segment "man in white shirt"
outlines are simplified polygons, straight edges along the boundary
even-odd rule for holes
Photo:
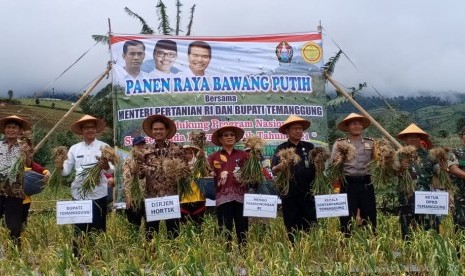
[[[129,40],[124,43],[123,48],[123,52],[122,56],[125,62],[125,66],[122,68],[116,68],[115,75],[114,74],[115,82],[119,86],[123,87],[126,92],[127,81],[135,82],[136,80],[141,81],[149,77],[146,72],[141,71],[141,66],[145,58],[145,47],[144,43],[138,40]]]
[[[190,43],[188,47],[188,52],[189,68],[191,72],[192,76],[206,76],[205,72],[211,60],[211,47],[208,43],[201,41],[195,41]]]
[[[169,40],[159,40],[155,45],[153,56],[155,63],[155,69],[150,73],[156,77],[164,77],[168,76],[172,74],[171,70],[176,60],[177,56],[177,45],[175,41]]]
[[[106,126],[105,122],[89,115],[85,115],[78,121],[71,125],[71,130],[77,134],[82,135],[83,141],[71,146],[68,152],[68,156],[63,165],[62,175],[65,176],[70,174],[74,169],[77,175],[71,185],[71,193],[74,200],[92,200],[92,213],[93,211],[92,223],[75,224],[75,236],[92,231],[106,231],[107,197],[107,180],[103,172],[111,173],[110,165],[108,161],[103,158],[97,159],[101,154],[101,148],[108,145],[101,141],[96,139],[97,134],[103,131]],[[84,168],[97,164],[102,168],[99,184],[92,190],[84,195],[79,192],[85,177],[80,176]],[[76,238],[73,242],[73,252],[75,256],[79,256]]]

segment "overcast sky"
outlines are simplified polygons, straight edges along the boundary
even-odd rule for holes
[[[465,65],[465,37],[463,31],[465,27],[465,1],[401,0],[382,1],[364,0],[236,0],[232,1],[210,0],[183,0],[183,29],[188,23],[189,7],[197,3],[192,36],[219,36],[287,33],[314,31],[321,20],[324,29],[323,44],[326,60],[335,54],[339,45],[355,65],[355,68],[345,57],[340,60],[333,77],[348,88],[362,82],[372,85],[386,96],[422,92],[433,92],[448,93],[452,91],[465,93],[464,69]],[[140,24],[124,12],[125,5],[146,19],[155,30],[158,25],[154,0],[43,0],[39,1],[21,0],[4,0],[0,11],[0,34],[2,38],[0,45],[0,97],[7,97],[7,91],[12,89],[15,96],[48,90],[75,92],[81,91],[106,68],[106,63],[110,58],[108,48],[103,45],[94,46],[95,42],[91,38],[91,34],[104,34],[108,32],[108,17],[114,33],[139,33]],[[54,79],[89,48],[89,53],[55,83]],[[174,0],[164,0],[168,6],[173,28],[175,11]]]

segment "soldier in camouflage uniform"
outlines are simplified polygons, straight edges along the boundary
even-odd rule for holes
[[[415,184],[415,191],[431,191],[432,178],[434,173],[433,168],[434,165],[429,156],[428,150],[421,146],[421,141],[425,141],[431,147],[431,142],[427,133],[414,124],[411,124],[396,136],[408,146],[413,146],[417,149],[418,161],[406,160],[400,160],[402,169],[408,169]],[[407,195],[400,189],[398,190],[399,208],[399,215],[401,227],[402,237],[405,241],[410,233],[410,228],[417,225],[422,227],[425,230],[433,229],[438,230],[438,217],[434,215],[414,214],[414,195]]]
[[[448,164],[450,173],[457,187],[454,197],[454,209],[453,218],[456,230],[465,229],[465,148],[458,148],[453,150],[453,154],[450,159]],[[464,146],[465,144],[465,126],[459,134],[459,135]]]

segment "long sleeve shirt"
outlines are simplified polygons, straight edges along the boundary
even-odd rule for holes
[[[87,199],[95,200],[107,196],[108,193],[107,188],[107,180],[102,169],[101,171],[99,184],[90,192],[84,197],[78,192],[82,185],[84,177],[80,176],[84,168],[88,168],[94,166],[98,161],[96,157],[101,157],[101,147],[109,145],[99,140],[94,140],[92,143],[88,144],[84,141],[71,146],[68,152],[68,156],[63,165],[62,175],[65,176],[69,175],[72,171],[74,169],[77,175],[71,185],[71,194],[73,198],[78,200]],[[111,168],[106,172],[111,172]]]
[[[177,184],[174,180],[173,176],[168,175],[163,165],[165,160],[174,159],[182,160],[182,150],[177,144],[168,141],[163,145],[161,146],[157,144],[146,146],[144,156],[144,165],[146,166],[145,179],[145,194],[148,198],[157,197],[169,196],[178,194]],[[184,165],[187,167],[187,164],[179,164]]]
[[[311,184],[315,176],[315,169],[313,165],[309,160],[310,152],[314,147],[312,143],[301,141],[296,145],[292,143],[289,140],[279,145],[276,149],[272,161],[272,167],[278,165],[281,161],[277,155],[278,152],[283,149],[294,148],[297,155],[299,155],[301,159],[299,163],[291,167],[291,178],[289,182],[289,191],[287,195],[280,195],[283,197],[290,197],[302,195],[311,194]]]
[[[0,174],[4,175],[0,181],[0,195],[4,195],[21,198],[25,197],[21,181],[17,181],[17,175],[11,175],[11,169],[15,163],[20,157],[21,153],[20,147],[18,143],[16,143],[10,146],[4,141],[0,141]],[[1,183],[6,180],[8,182]]]
[[[216,190],[216,206],[229,202],[235,201],[243,204],[244,195],[248,188],[236,179],[233,172],[235,171],[236,167],[242,167],[248,157],[247,153],[241,150],[233,149],[230,155],[224,150],[217,151],[208,157],[208,161],[214,172],[214,179]],[[224,181],[220,181],[222,177]],[[223,183],[220,186],[219,183]]]

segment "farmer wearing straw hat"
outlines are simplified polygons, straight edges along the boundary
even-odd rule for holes
[[[191,181],[191,187],[192,193],[184,195],[181,199],[181,221],[184,223],[190,220],[197,226],[199,226],[203,223],[203,219],[206,208],[206,200],[204,196],[195,182],[196,181]],[[200,150],[198,147],[191,145],[184,145],[183,148],[184,157],[187,162],[191,171],[196,161],[197,157],[196,157]]]
[[[291,178],[289,182],[289,192],[281,195],[283,216],[284,221],[287,231],[289,240],[294,244],[294,233],[300,230],[309,231],[313,224],[317,223],[314,198],[314,196],[311,191],[311,184],[315,176],[315,169],[312,163],[309,159],[310,155],[310,151],[314,148],[313,144],[302,140],[304,133],[310,126],[311,122],[307,120],[291,114],[279,128],[279,132],[288,136],[288,140],[277,146],[275,153],[272,159],[272,171],[274,175],[283,170],[285,166],[284,162],[277,155],[282,150],[291,148],[295,149],[295,153],[300,157],[300,161],[296,164],[290,167],[291,174]]]
[[[448,163],[449,172],[457,187],[457,189],[454,195],[454,199],[455,205],[453,217],[454,222],[456,231],[459,229],[465,229],[465,148],[463,147],[461,148],[457,148],[453,150],[453,153]],[[459,133],[459,136],[464,147],[465,145],[465,125]]]
[[[67,176],[74,170],[76,174],[75,180],[71,183],[71,195],[74,200],[92,200],[92,223],[74,224],[74,230],[75,236],[91,231],[106,232],[107,196],[108,192],[107,187],[107,179],[103,172],[110,173],[114,172],[105,158],[98,158],[102,155],[101,148],[109,145],[97,139],[97,135],[105,129],[106,123],[102,120],[89,115],[85,115],[71,125],[71,131],[82,136],[83,141],[71,146],[68,152],[67,157],[63,164],[62,175]],[[84,176],[81,175],[84,169],[97,164],[101,169],[100,176],[98,185],[89,192],[84,195],[80,191],[84,181]],[[77,258],[79,255],[76,238],[73,242],[73,253]]]
[[[235,227],[238,244],[242,245],[246,243],[246,235],[248,231],[248,218],[243,215],[244,195],[247,191],[247,185],[241,182],[239,170],[244,164],[248,156],[246,152],[234,148],[234,145],[241,140],[244,134],[244,130],[234,126],[224,126],[214,131],[212,135],[212,143],[223,148],[208,157],[208,161],[214,173],[214,179],[216,190],[216,210],[218,222],[221,231],[227,230],[226,234],[228,239],[228,251],[230,248],[230,243],[232,239],[233,223]]]
[[[416,150],[417,159],[413,160],[409,159],[404,159],[398,154],[401,167],[401,171],[407,170],[410,176],[416,191],[430,191],[433,189],[432,184],[432,180],[434,173],[434,164],[429,157],[428,150],[421,146],[421,141],[426,141],[428,148],[432,145],[428,134],[416,125],[412,123],[396,136],[408,146],[413,146]],[[408,194],[401,189],[398,191],[399,199],[399,215],[403,240],[408,239],[410,232],[410,227],[417,225],[420,225],[425,230],[433,229],[438,231],[439,225],[437,216],[433,215],[414,214],[414,194]]]
[[[24,171],[24,167],[31,167],[32,163],[32,151],[23,151],[18,139],[24,131],[31,130],[31,124],[25,120],[17,116],[8,116],[0,119],[0,130],[4,135],[4,140],[0,142],[0,212],[5,218],[5,222],[6,226],[10,232],[10,236],[16,245],[20,246],[20,237],[23,215],[23,200],[25,196],[23,188],[23,181],[22,174]],[[15,169],[17,162],[25,162]]]
[[[350,224],[351,220],[356,218],[358,209],[360,212],[360,217],[362,220],[362,226],[371,223],[374,232],[377,225],[377,214],[374,187],[369,170],[369,165],[373,158],[374,148],[374,144],[373,139],[362,136],[363,130],[370,126],[370,121],[366,117],[352,112],[337,125],[339,130],[347,133],[347,137],[338,139],[333,146],[332,154],[332,159],[336,157],[341,152],[338,152],[338,143],[348,143],[354,146],[355,150],[355,155],[353,159],[346,161],[343,165],[343,175],[341,193],[347,193],[349,213],[349,216],[344,217],[340,217],[341,231],[347,236],[351,236],[351,229]]]
[[[141,168],[142,176],[145,176],[146,185],[145,186],[145,194],[146,198],[169,196],[178,194],[178,186],[170,172],[163,166],[166,161],[180,161],[177,167],[188,166],[183,159],[181,148],[175,143],[169,140],[176,134],[176,126],[174,121],[163,115],[152,115],[143,120],[143,131],[150,137],[155,139],[155,143],[146,146],[144,157],[144,162]],[[168,238],[173,239],[177,237],[179,233],[179,225],[180,219],[169,219],[165,220],[167,230],[168,234]],[[158,233],[159,229],[160,221],[152,221],[146,223],[146,240],[152,240],[154,232]]]

